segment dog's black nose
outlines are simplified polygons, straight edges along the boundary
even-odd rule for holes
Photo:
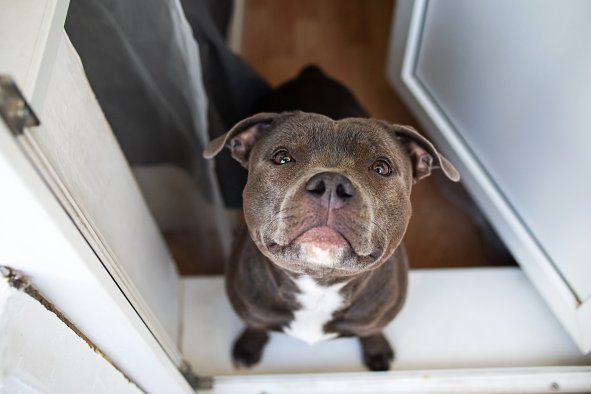
[[[316,198],[323,205],[330,208],[338,209],[345,205],[355,194],[355,188],[349,179],[343,175],[331,172],[324,172],[315,175],[307,181],[305,187],[306,191]]]

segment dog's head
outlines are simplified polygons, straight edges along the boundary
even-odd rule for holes
[[[322,115],[298,112],[279,113],[262,113],[241,121],[227,133],[212,141],[204,151],[204,156],[211,159],[227,145],[233,157],[249,170],[248,181],[243,193],[245,218],[252,238],[261,252],[275,264],[290,271],[315,276],[349,276],[375,268],[389,258],[401,242],[411,215],[410,194],[413,183],[429,175],[432,169],[441,168],[447,177],[454,181],[459,181],[459,173],[427,140],[410,127],[389,124],[383,121],[359,118],[349,118],[336,121]]]

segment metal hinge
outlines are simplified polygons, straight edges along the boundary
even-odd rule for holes
[[[193,389],[197,392],[201,390],[213,390],[213,378],[211,377],[199,376],[194,373],[190,364],[184,359],[179,369],[185,379]]]
[[[4,75],[0,75],[0,114],[14,135],[19,135],[23,133],[24,128],[29,127],[36,126],[40,124],[39,120],[17,86],[14,80],[10,76]]]

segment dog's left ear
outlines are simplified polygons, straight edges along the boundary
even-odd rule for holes
[[[243,120],[236,124],[231,130],[211,141],[204,150],[203,157],[209,159],[217,155],[225,146],[230,149],[232,157],[238,161],[243,167],[247,167],[248,160],[251,149],[264,131],[279,114],[273,113],[260,113]]]
[[[393,129],[396,139],[403,145],[412,161],[413,169],[413,177],[415,182],[430,175],[432,169],[440,168],[449,179],[455,182],[459,181],[460,175],[456,168],[442,155],[436,149],[426,138],[421,135],[413,128],[409,126],[395,125],[389,125],[390,129]]]

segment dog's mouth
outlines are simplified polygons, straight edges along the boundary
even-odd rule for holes
[[[285,245],[281,245],[270,239],[265,239],[265,245],[269,252],[275,255],[279,254],[283,254],[289,251],[296,251],[299,257],[320,265],[337,265],[342,261],[354,259],[360,263],[365,264],[372,263],[379,259],[383,253],[383,249],[379,248],[375,248],[369,255],[361,255],[357,253],[348,238],[340,232],[329,226],[324,225],[313,227],[305,230],[295,237],[292,241]]]

